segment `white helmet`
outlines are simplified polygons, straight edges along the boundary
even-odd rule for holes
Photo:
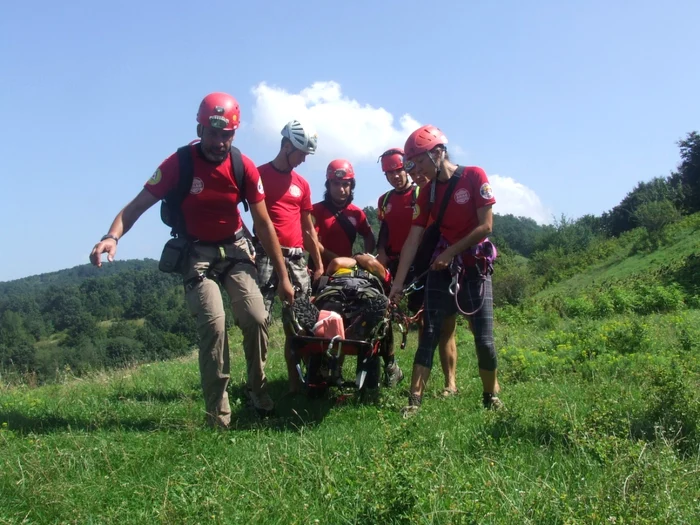
[[[300,122],[296,120],[292,120],[285,125],[281,132],[282,136],[288,138],[294,147],[308,154],[314,154],[317,147],[317,134],[311,134],[306,131]]]

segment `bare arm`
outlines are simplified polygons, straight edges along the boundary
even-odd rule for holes
[[[272,263],[274,269],[279,279],[279,285],[278,292],[282,300],[291,304],[294,300],[294,291],[291,285],[278,239],[272,223],[269,217],[264,200],[256,203],[250,203],[250,211],[253,219],[255,232],[262,245],[265,252],[269,257]]]
[[[491,205],[476,209],[479,223],[471,232],[457,242],[447,248],[433,263],[433,268],[439,270],[447,267],[453,258],[476,244],[492,232],[493,219],[492,206]]]
[[[320,240],[318,244],[320,253],[325,264],[330,264],[330,262],[340,256],[328,249],[324,247]]]
[[[340,269],[343,268],[352,268],[356,266],[357,262],[354,258],[348,257],[337,257],[332,260],[327,266],[326,270],[328,275],[332,275]]]
[[[385,248],[388,235],[388,230],[385,222],[383,220],[380,225],[380,228],[377,240],[377,250],[378,254],[377,258],[381,264],[385,266],[388,265],[389,259]]]
[[[320,250],[318,237],[309,211],[301,211],[301,220],[303,240],[304,249],[309,253],[310,258],[313,262],[317,272],[319,275],[323,274],[324,268]]]
[[[145,189],[142,189],[136,197],[130,202],[118,213],[109,229],[108,234],[112,235],[120,239],[130,230],[142,214],[160,200]],[[102,263],[101,259],[102,253],[107,253],[108,261],[113,261],[117,250],[117,242],[111,238],[97,243],[94,247],[90,255],[90,260],[92,264],[100,267]]]
[[[370,231],[363,236],[364,242],[364,251],[367,253],[373,253],[376,247],[376,242],[373,233],[370,228]]]
[[[386,281],[386,269],[384,265],[374,257],[369,254],[359,254],[355,256],[355,260],[357,261],[358,265],[381,279],[382,281]]]
[[[390,294],[390,299],[399,294],[403,288],[404,282],[417,252],[425,228],[413,225],[411,229],[402,249],[399,259],[399,265],[395,276]]]

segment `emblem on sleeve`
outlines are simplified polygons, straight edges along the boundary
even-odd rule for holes
[[[264,189],[263,184],[261,179],[259,179],[258,182],[257,187],[257,191],[262,195],[264,195]]]
[[[418,204],[417,204],[414,206],[412,219],[415,220],[420,214],[420,208]]]
[[[480,194],[483,199],[488,200],[493,198],[493,192],[491,187],[489,183],[485,183],[481,185],[480,190]]]
[[[162,173],[159,167],[153,174],[149,180],[148,179],[148,184],[151,185],[156,185],[161,181],[162,177]]]

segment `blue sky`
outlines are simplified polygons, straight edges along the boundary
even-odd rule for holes
[[[697,33],[700,1],[476,2],[364,1],[340,3],[309,0],[300,3],[209,1],[203,9],[190,2],[12,2],[4,6],[0,24],[0,146],[3,189],[0,200],[0,281],[80,265],[120,208],[134,196],[164,158],[195,137],[195,115],[200,99],[210,91],[226,91],[239,98],[243,121],[235,143],[260,165],[276,155],[281,125],[298,114],[319,131],[319,154],[298,170],[310,181],[315,200],[321,199],[324,167],[334,157],[348,157],[358,172],[357,204],[368,205],[388,188],[375,159],[386,147],[399,145],[417,123],[437,124],[448,136],[453,157],[462,164],[482,166],[493,180],[498,212],[527,215],[543,222],[563,213],[570,217],[602,213],[617,204],[638,181],[669,173],[678,164],[677,140],[700,126],[700,68],[695,66],[700,49]],[[157,257],[169,234],[154,207],[119,244],[118,259]]]

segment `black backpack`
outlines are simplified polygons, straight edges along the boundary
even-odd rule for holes
[[[160,214],[162,222],[171,227],[171,236],[176,237],[184,236],[186,232],[184,217],[181,208],[181,204],[190,192],[194,176],[194,170],[191,146],[187,145],[179,148],[177,152],[179,165],[179,177],[177,186],[168,192],[161,202]],[[243,203],[246,212],[249,208],[245,196],[245,171],[240,150],[231,145],[230,154],[232,167],[236,184],[239,191],[239,202]]]

